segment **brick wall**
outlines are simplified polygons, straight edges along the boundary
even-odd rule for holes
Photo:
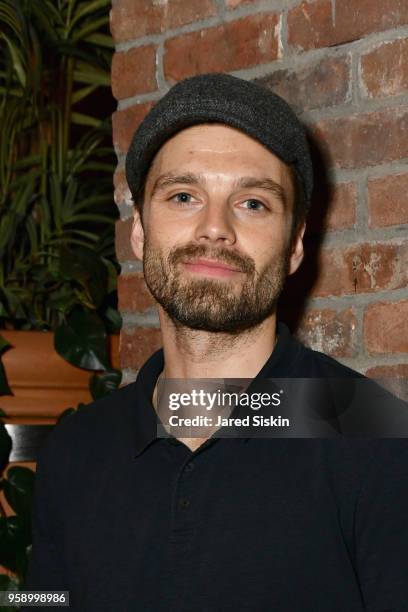
[[[111,15],[111,31],[117,47],[112,67],[112,90],[119,103],[113,118],[113,141],[119,159],[115,180],[115,198],[122,215],[117,225],[117,254],[123,268],[118,291],[124,322],[120,352],[126,380],[132,380],[138,368],[160,343],[157,314],[143,280],[140,264],[134,260],[129,244],[132,208],[123,170],[126,153],[133,131],[150,107],[166,92],[170,85],[187,76],[209,71],[223,71],[262,83],[284,97],[295,108],[308,127],[316,169],[315,195],[306,240],[306,260],[297,274],[289,281],[281,303],[280,314],[306,343],[369,375],[408,376],[408,236],[408,2],[404,0],[174,0],[114,0]]]

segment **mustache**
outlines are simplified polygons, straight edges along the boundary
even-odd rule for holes
[[[171,250],[168,256],[168,264],[173,266],[190,258],[206,258],[230,265],[242,272],[249,273],[254,273],[255,269],[255,263],[250,257],[241,255],[235,251],[231,251],[225,248],[221,247],[214,249],[210,249],[205,245],[188,244],[182,247],[178,247]]]

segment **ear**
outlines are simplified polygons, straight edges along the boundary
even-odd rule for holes
[[[299,267],[304,257],[303,238],[306,226],[304,221],[298,228],[294,237],[292,243],[291,253],[289,263],[289,275],[293,274]]]
[[[144,232],[141,220],[140,212],[136,207],[134,210],[134,217],[132,229],[131,234],[131,243],[132,249],[137,259],[141,261],[143,260],[144,238]]]

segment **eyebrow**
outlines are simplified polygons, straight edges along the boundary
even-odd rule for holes
[[[261,178],[257,178],[248,176],[244,176],[234,181],[233,187],[237,189],[254,188],[262,189],[270,191],[281,200],[284,205],[288,204],[285,192],[281,185],[269,177]],[[164,189],[169,186],[176,184],[198,185],[198,184],[207,182],[206,181],[205,177],[201,174],[188,173],[179,175],[171,173],[160,175],[156,180],[153,186],[151,197],[157,192]]]

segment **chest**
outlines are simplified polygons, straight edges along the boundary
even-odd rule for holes
[[[283,445],[268,449],[268,441],[260,441],[256,452],[242,441],[234,441],[241,444],[239,451],[233,443],[222,453],[214,447],[200,453],[191,453],[184,447],[164,447],[150,463],[147,455],[132,467],[107,465],[82,485],[77,493],[78,509],[68,514],[66,546],[68,563],[79,588],[86,592],[88,585],[104,576],[117,576],[130,597],[135,588],[149,597],[160,588],[186,592],[192,588],[225,595],[239,576],[245,576],[255,597],[261,597],[267,590],[291,598],[291,583],[317,586],[322,577],[343,573],[346,580],[352,578],[352,499],[339,500],[330,474],[317,454],[293,453]]]

